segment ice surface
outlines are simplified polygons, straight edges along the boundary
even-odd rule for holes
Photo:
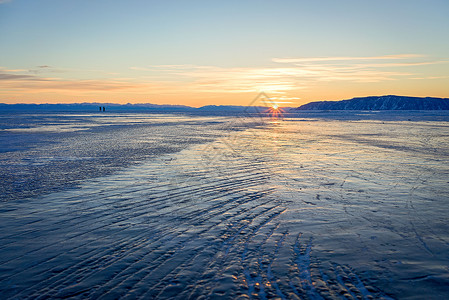
[[[85,150],[96,141],[85,135],[90,132],[96,139],[110,133],[114,151],[122,151],[123,140],[148,139],[171,145],[184,144],[167,154],[139,155],[102,177],[101,173],[81,179],[77,187],[25,198],[11,198],[0,206],[0,290],[3,298],[143,298],[162,298],[195,299],[199,297],[309,299],[440,299],[449,297],[449,205],[449,123],[444,121],[398,121],[390,116],[384,120],[354,120],[353,115],[346,120],[320,118],[269,120],[263,125],[256,126],[247,118],[220,118],[217,124],[206,118],[171,116],[172,127],[160,119],[160,135],[155,134],[155,126],[124,123],[125,127],[117,126],[113,118],[105,123],[110,126],[67,133],[72,135],[62,138],[58,136],[53,144],[40,143],[40,148],[55,151],[80,138],[86,139],[75,148],[90,154],[81,157],[97,157],[94,150]],[[32,150],[4,151],[6,162],[12,156]],[[195,136],[195,143],[178,142]],[[44,163],[50,167],[55,159]],[[121,152],[111,160],[120,158]]]
[[[220,135],[220,129],[226,122],[223,118],[197,117],[185,117],[177,115],[133,114],[120,113],[116,114],[70,114],[43,113],[39,114],[16,114],[0,115],[0,176],[3,180],[0,184],[0,201],[19,199],[34,196],[72,186],[85,179],[110,174],[119,169],[151,157],[176,152],[192,144],[210,141]],[[209,131],[200,133],[199,127],[208,127]]]

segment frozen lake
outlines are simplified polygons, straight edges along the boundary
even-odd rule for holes
[[[0,293],[3,299],[33,298],[150,299],[246,298],[261,299],[443,299],[449,296],[449,112],[429,113],[349,113],[304,114],[294,118],[261,120],[256,117],[221,117],[136,114],[31,114],[1,115],[0,127],[2,192],[0,206]]]

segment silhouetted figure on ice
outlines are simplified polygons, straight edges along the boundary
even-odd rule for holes
[[[105,107],[103,107],[103,113],[105,111]]]

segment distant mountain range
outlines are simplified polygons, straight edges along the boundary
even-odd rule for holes
[[[424,97],[426,98],[388,95],[389,96],[375,96],[356,98],[339,101],[324,101],[312,102],[291,110],[291,111],[306,110],[449,110],[449,98],[440,98]]]
[[[182,105],[161,105],[146,103],[137,104],[97,103],[79,103],[57,104],[6,104],[0,103],[0,111],[36,111],[63,112],[80,111],[84,112],[91,111],[100,111],[100,108],[105,107],[106,111],[139,111],[162,112],[185,112],[194,111],[196,108]]]
[[[204,114],[218,115],[246,114],[260,113],[267,112],[267,107],[253,106],[210,105],[197,108],[180,105],[159,105],[147,103],[137,104],[93,103],[50,104],[4,104],[0,103],[0,112],[18,111],[67,112],[87,112],[100,111],[100,107],[105,107],[106,111],[150,112],[157,113],[181,113]],[[390,96],[376,96],[356,98],[339,101],[322,101],[309,103],[296,108],[284,108],[284,111],[292,113],[307,110],[449,110],[449,98],[439,98],[425,97],[425,98],[388,95]]]
[[[198,108],[181,105],[160,105],[147,103],[135,104],[97,103],[79,103],[57,104],[8,104],[0,103],[0,112],[73,112],[103,112],[103,106],[106,112],[140,112],[163,113],[185,113],[196,114],[219,115],[248,114],[267,112],[267,107],[255,106],[212,105],[203,106]]]

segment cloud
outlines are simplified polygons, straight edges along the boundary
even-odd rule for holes
[[[293,79],[286,76],[280,76],[283,71],[263,68],[223,68],[211,66],[201,66],[183,65],[175,66],[171,65],[167,66],[160,65],[155,67],[157,76],[171,77],[173,79],[177,80],[178,84],[188,90],[200,92],[215,93],[241,93],[265,91],[275,93],[290,90],[298,87]]]
[[[0,88],[11,90],[28,91],[30,92],[43,91],[111,91],[131,89],[140,89],[149,87],[151,85],[145,84],[126,81],[105,79],[103,80],[71,80],[58,78],[42,77],[36,75],[22,74],[13,74],[4,71],[0,71]]]
[[[293,63],[314,62],[318,62],[341,61],[349,61],[372,60],[392,60],[405,59],[425,57],[424,55],[418,54],[399,54],[397,55],[371,56],[372,57],[320,57],[298,58],[273,58],[272,61],[279,63]]]
[[[135,67],[131,69],[146,72],[148,81],[169,78],[188,89],[202,92],[219,93],[239,93],[264,91],[272,93],[285,94],[289,91],[297,90],[308,87],[315,83],[345,81],[357,83],[370,83],[395,80],[417,75],[413,72],[400,70],[396,68],[411,66],[415,66],[441,63],[439,62],[424,62],[408,61],[425,57],[418,54],[402,54],[398,55],[391,55],[371,57],[341,57],[281,59],[277,58],[273,61],[284,63],[282,66],[251,68],[223,68],[211,66],[177,65],[162,65],[141,67]],[[393,63],[384,63],[392,59]],[[407,61],[395,62],[397,60],[407,60]],[[379,61],[378,65],[372,61]]]
[[[24,80],[35,80],[36,78],[36,77],[31,75],[13,74],[4,72],[0,72],[0,81],[4,81],[7,80],[11,81]]]
[[[4,4],[12,1],[13,0],[0,0],[0,4]]]
[[[9,69],[2,67],[0,67],[0,72],[23,72],[27,70],[21,69]]]
[[[151,69],[143,67],[129,67],[129,69],[139,71],[150,71]]]
[[[29,73],[37,74],[48,73],[63,73],[71,71],[68,69],[55,68],[51,66],[47,65],[40,65],[28,70]]]

